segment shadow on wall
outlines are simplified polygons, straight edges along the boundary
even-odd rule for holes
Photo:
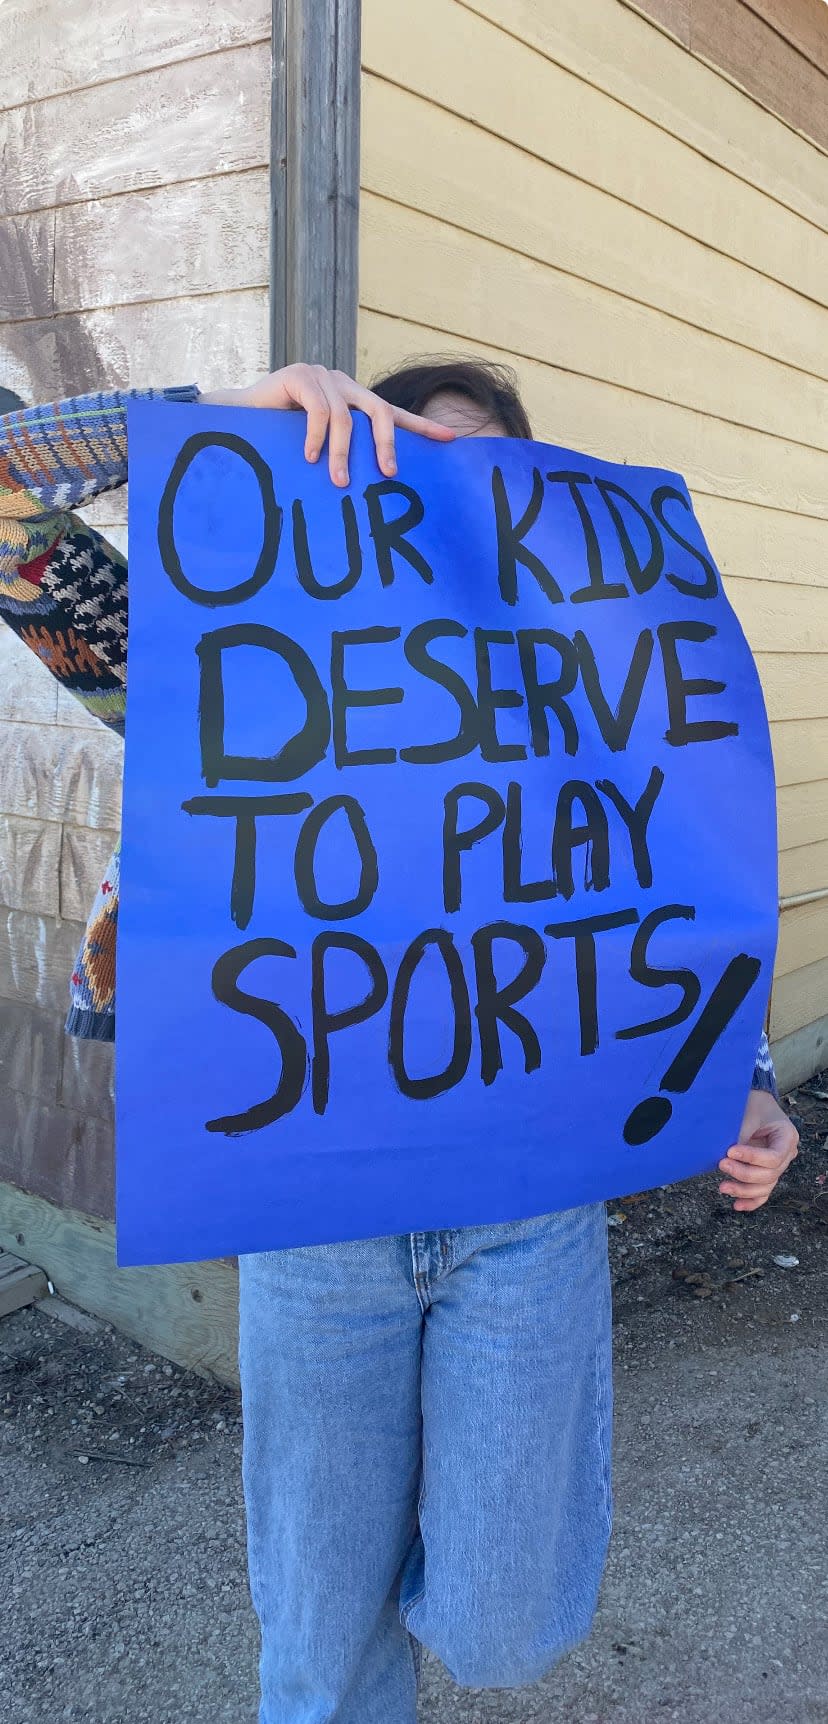
[[[49,401],[103,387],[102,378],[106,378],[106,387],[126,387],[130,369],[128,357],[120,352],[117,362],[104,365],[93,337],[83,326],[79,314],[68,314],[56,319],[44,320],[36,325],[34,335],[29,321],[4,325],[4,346],[9,356],[9,368],[17,381],[21,381],[29,400]],[[2,249],[0,245],[0,278],[2,278]]]
[[[56,316],[52,287],[52,260],[36,221],[30,233],[26,225],[0,223],[0,280],[14,284],[15,296],[4,327],[4,345],[14,377],[22,382],[30,399],[47,401],[101,387],[104,370],[94,337],[77,312]],[[28,404],[8,390],[0,388],[0,414]],[[129,369],[123,354],[113,386],[120,386]]]

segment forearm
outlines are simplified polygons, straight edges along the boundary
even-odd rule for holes
[[[0,580],[8,582],[25,574],[26,568],[45,554],[68,528],[68,511],[88,503],[95,495],[123,484],[127,476],[126,408],[130,399],[197,400],[199,391],[193,386],[163,390],[117,391],[79,396],[51,405],[25,408],[0,418]]]
[[[98,533],[69,512],[101,492],[122,484],[127,478],[126,408],[133,397],[191,401],[199,397],[195,387],[174,390],[121,392],[78,397],[53,406],[20,410],[0,419],[0,616],[70,692],[92,713],[117,731],[123,728],[127,631],[127,561]]]

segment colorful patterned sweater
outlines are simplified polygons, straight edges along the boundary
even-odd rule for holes
[[[199,390],[189,387],[89,395],[51,406],[23,409],[0,418],[0,616],[90,712],[122,736],[124,727],[127,633],[127,569],[125,559],[100,535],[67,512],[124,483],[127,476],[126,405],[131,397],[194,402]],[[94,903],[71,983],[68,1031],[85,1038],[113,1039],[115,1024],[115,941],[118,906],[119,865],[116,851]],[[752,1087],[777,1091],[766,1038],[762,1035]]]
[[[126,407],[129,398],[161,398],[191,402],[198,399],[198,389],[188,388],[89,395],[51,406],[23,409],[0,418],[0,616],[88,711],[121,736],[124,730],[127,629],[127,567],[120,553],[68,511],[125,482],[127,476]],[[71,980],[68,1031],[84,1038],[113,1040],[115,1020],[115,942],[118,910],[119,852],[115,852],[94,903]]]

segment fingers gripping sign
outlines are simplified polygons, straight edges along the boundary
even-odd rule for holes
[[[751,1213],[766,1203],[776,1185],[798,1153],[799,1136],[793,1124],[770,1092],[753,1089],[749,1095],[738,1142],[730,1147],[726,1155],[717,1165],[726,1178],[719,1186],[720,1194],[734,1198],[733,1210]]]
[[[304,454],[309,463],[317,463],[327,442],[329,474],[335,486],[346,488],[349,483],[349,457],[353,428],[352,409],[365,413],[371,423],[378,466],[385,475],[392,478],[397,472],[395,432],[398,427],[441,443],[452,442],[456,431],[434,420],[394,407],[342,372],[316,365],[294,364],[268,375],[246,389],[218,391],[202,398],[210,403],[280,410],[293,409],[305,412],[307,420]]]

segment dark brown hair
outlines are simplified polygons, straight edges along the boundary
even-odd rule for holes
[[[372,391],[393,405],[419,415],[438,392],[450,391],[462,394],[480,409],[486,421],[496,422],[509,437],[531,439],[532,433],[528,417],[520,396],[516,377],[511,368],[478,359],[438,356],[420,358],[410,361],[372,383]]]

